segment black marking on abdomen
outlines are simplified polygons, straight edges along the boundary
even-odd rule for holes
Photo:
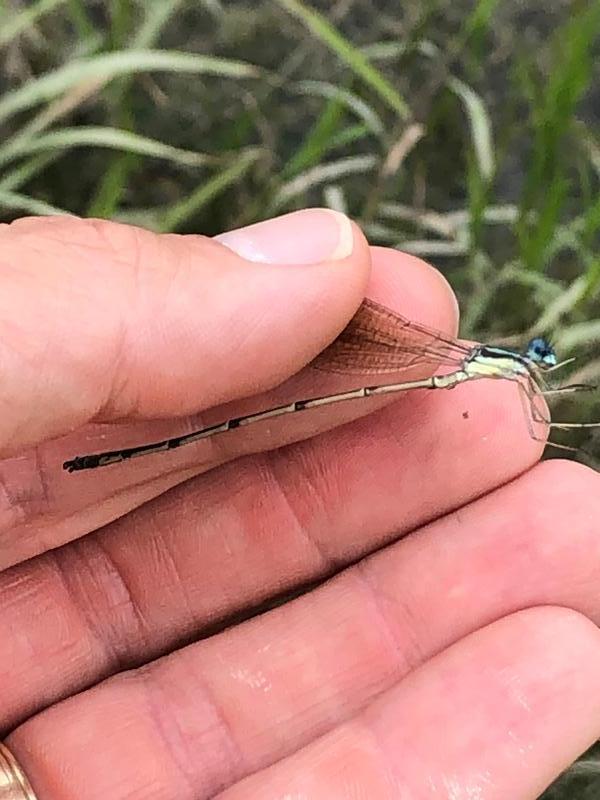
[[[501,346],[485,345],[479,347],[476,356],[480,355],[486,358],[495,359],[502,359],[511,358],[516,360],[523,364],[527,365],[527,361],[519,351],[509,348],[505,348]]]

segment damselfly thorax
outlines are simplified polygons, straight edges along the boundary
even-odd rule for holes
[[[563,429],[600,427],[600,423],[556,423],[551,421],[540,398],[595,389],[587,384],[574,384],[553,388],[548,385],[547,375],[570,363],[573,359],[558,363],[554,349],[545,338],[532,339],[522,352],[506,347],[483,344],[469,344],[412,321],[373,301],[366,299],[343,332],[310,365],[325,372],[349,375],[398,375],[418,367],[427,367],[433,374],[428,377],[391,383],[378,382],[345,391],[308,398],[231,419],[190,433],[156,442],[123,449],[75,457],[63,464],[64,469],[70,472],[96,468],[143,456],[167,451],[261,421],[345,401],[420,389],[451,389],[461,383],[484,379],[514,381],[522,399],[530,436],[539,441],[545,440],[536,433],[535,424],[542,424],[549,428]],[[553,446],[567,450],[578,449],[562,444],[547,442]],[[446,372],[437,375],[439,368],[447,368]]]

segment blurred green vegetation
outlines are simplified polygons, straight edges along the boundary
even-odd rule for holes
[[[403,4],[389,0],[341,0],[304,3],[297,0],[61,0],[0,0],[0,217],[6,221],[23,214],[72,213],[113,218],[164,231],[212,233],[307,205],[327,205],[350,213],[363,227],[372,242],[408,250],[434,262],[449,278],[461,301],[463,335],[483,340],[514,342],[535,332],[550,335],[563,356],[578,356],[569,380],[600,381],[599,256],[600,206],[600,2],[549,0],[544,4],[514,0],[435,0]],[[587,768],[548,791],[547,798],[590,798],[600,793],[599,765],[587,760]],[[555,415],[577,421],[600,419],[600,403],[588,394],[560,406]],[[600,456],[600,440],[587,431],[567,439]]]

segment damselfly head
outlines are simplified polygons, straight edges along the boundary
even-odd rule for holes
[[[529,342],[524,353],[525,357],[541,368],[546,369],[557,365],[557,359],[555,350],[548,340],[541,337],[536,337]]]

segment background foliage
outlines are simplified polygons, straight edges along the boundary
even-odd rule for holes
[[[510,342],[534,332],[551,334],[563,356],[578,356],[571,380],[600,380],[599,258],[600,202],[600,2],[592,1],[454,0],[402,3],[391,0],[245,0],[0,0],[0,219],[9,220],[22,214],[72,213],[113,218],[164,231],[213,233],[306,205],[327,205],[347,212],[360,222],[373,243],[395,246],[430,259],[447,274],[462,301],[462,334],[478,339]],[[551,800],[598,797],[600,770],[590,758],[546,793]],[[573,420],[600,419],[600,404],[588,395],[557,408],[557,415]],[[600,441],[586,432],[577,441],[599,457]]]

